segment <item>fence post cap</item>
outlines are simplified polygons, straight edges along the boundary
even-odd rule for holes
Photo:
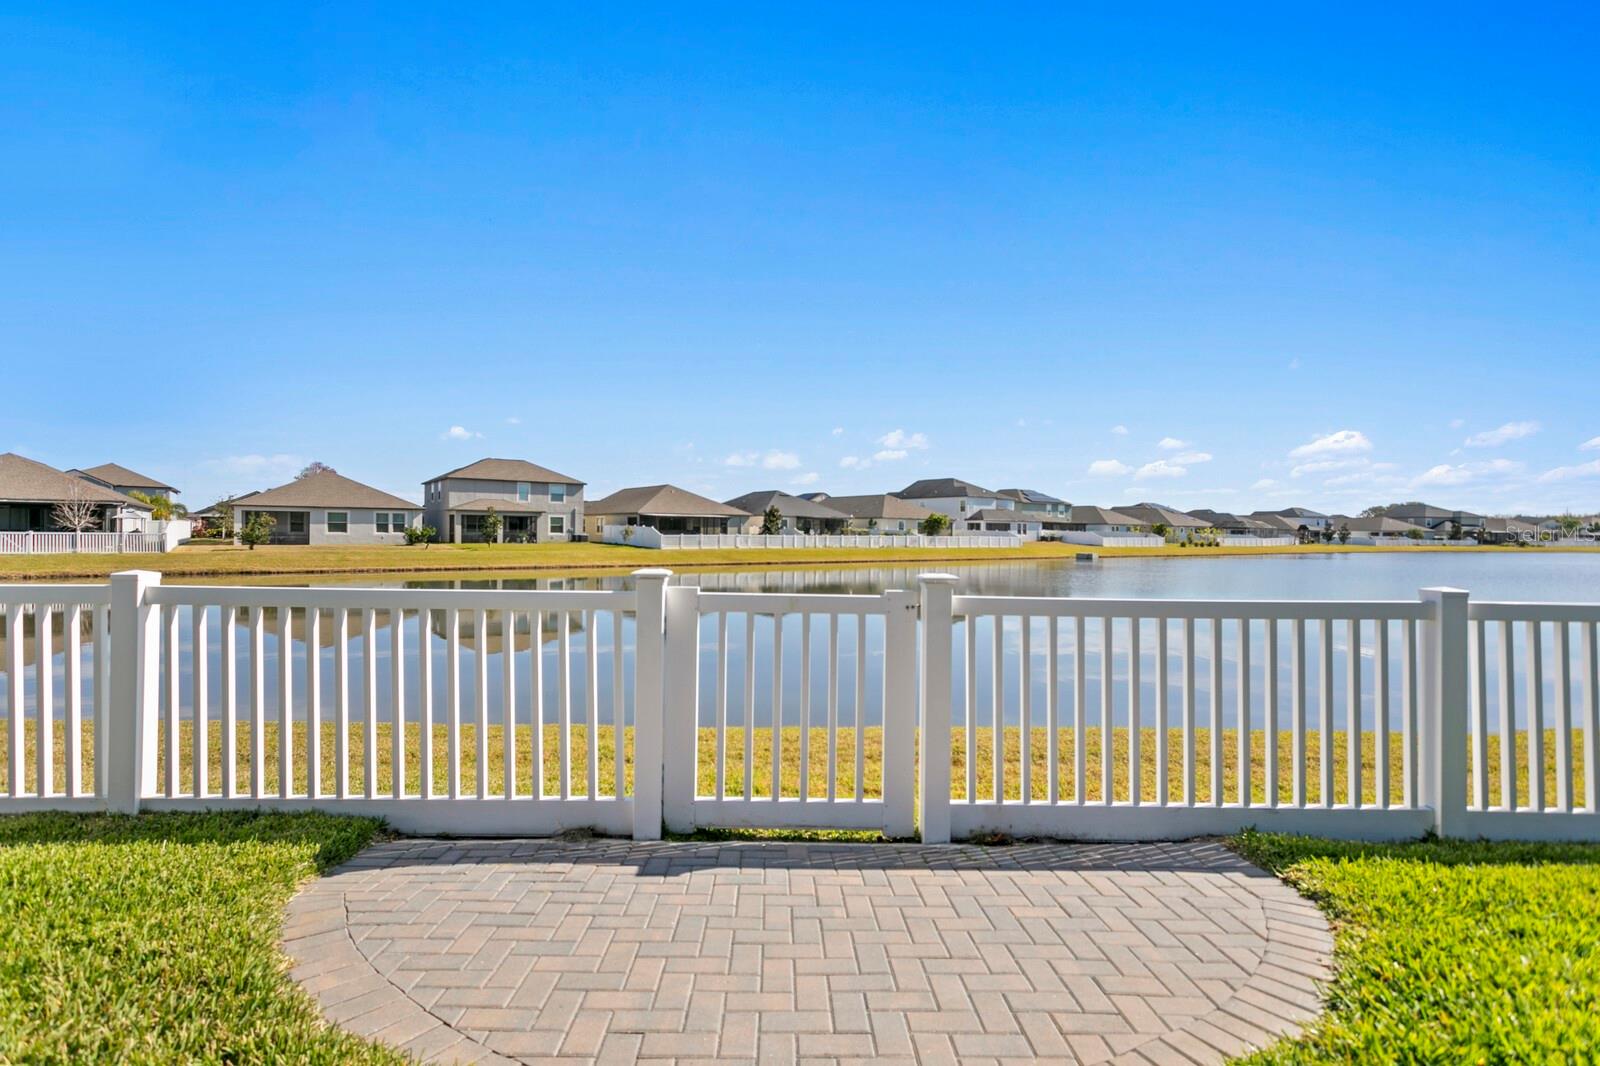
[[[1425,598],[1452,596],[1469,596],[1469,590],[1447,586],[1435,586],[1433,587],[1425,587],[1419,590],[1420,594]]]
[[[954,584],[958,579],[957,575],[946,573],[925,573],[917,575],[919,582],[925,584]]]
[[[162,575],[159,571],[136,569],[132,570],[117,571],[110,574],[109,578],[113,580],[120,578],[127,580],[131,579],[145,583],[160,583]]]
[[[632,574],[635,578],[667,578],[673,573],[669,568],[652,567],[650,568],[643,568],[633,571]]]

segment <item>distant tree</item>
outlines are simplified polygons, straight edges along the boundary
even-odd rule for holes
[[[1451,520],[1449,527],[1448,538],[1454,541],[1463,539],[1463,528],[1462,523],[1458,520]]]
[[[1332,543],[1334,536],[1334,532],[1331,528],[1324,527],[1318,534],[1319,539],[1324,543]]]
[[[52,520],[58,528],[78,533],[93,529],[99,524],[101,505],[90,499],[79,484],[74,484],[68,497],[56,503],[52,509]]]
[[[1408,539],[1417,540],[1422,540],[1424,536],[1422,529],[1414,528],[1406,531],[1405,535]]]
[[[268,512],[253,512],[239,532],[240,540],[252,551],[257,545],[268,543],[277,520]]]
[[[947,533],[951,525],[951,518],[943,513],[935,512],[930,514],[920,522],[918,528],[920,533],[925,536],[939,536]]]
[[[1583,520],[1575,514],[1565,513],[1556,518],[1564,538],[1572,538],[1583,526]]]
[[[491,505],[487,510],[482,521],[482,535],[485,542],[494,543],[499,541],[503,523],[503,519]]]
[[[770,536],[780,534],[782,529],[782,514],[777,505],[773,504],[766,509],[763,515],[760,531],[761,535]]]
[[[1360,512],[1359,517],[1364,518],[1371,518],[1386,517],[1389,511],[1394,505],[1375,505],[1366,508]]]
[[[1302,524],[1297,528],[1296,535],[1300,543],[1305,544],[1314,542],[1316,539],[1315,535],[1306,524]]]
[[[1157,522],[1152,527],[1152,533],[1157,536],[1164,538],[1168,537],[1172,531],[1170,526],[1163,522]]]
[[[1347,524],[1341,524],[1337,532],[1338,539],[1341,545],[1347,544],[1351,536],[1351,531]]]
[[[869,519],[867,523],[867,529],[869,532],[875,532],[878,527],[878,519],[874,517]]]
[[[312,461],[303,468],[296,476],[296,480],[300,480],[319,473],[337,473],[334,468],[320,461]]]
[[[408,526],[404,531],[405,543],[410,545],[422,544],[425,548],[437,537],[437,528],[430,526]]]

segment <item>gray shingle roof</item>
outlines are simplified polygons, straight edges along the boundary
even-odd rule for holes
[[[252,509],[341,508],[398,508],[420,510],[419,505],[330,471],[320,471],[278,487],[266,490],[249,498],[247,502]],[[234,501],[238,505],[244,501]]]
[[[892,494],[874,494],[853,496],[831,496],[826,503],[831,507],[857,519],[900,520],[920,521],[935,512]]]
[[[1075,524],[1102,525],[1144,525],[1139,520],[1117,511],[1100,507],[1079,505],[1072,507],[1068,517],[1069,522]]]
[[[1414,524],[1386,516],[1371,518],[1351,518],[1340,523],[1354,533],[1375,533],[1404,534],[1414,531],[1426,533],[1425,529]]]
[[[585,508],[587,514],[600,516],[629,514],[660,515],[678,517],[748,517],[749,513],[671,485],[664,484],[624,488],[601,499],[589,502]]]
[[[176,494],[179,490],[175,487],[141,474],[115,463],[107,463],[68,472],[86,475],[107,485],[143,490],[152,489],[165,490]]]
[[[955,478],[920,479],[895,494],[903,499],[970,497],[995,497],[996,493],[969,482]]]
[[[1119,506],[1114,509],[1135,519],[1140,523],[1152,525],[1160,523],[1175,529],[1195,529],[1204,528],[1209,524],[1196,516],[1157,504],[1141,503],[1128,506]]]
[[[51,504],[77,499],[149,511],[150,506],[84,478],[72,475],[14,453],[0,454],[0,500]]]
[[[789,494],[778,490],[764,490],[750,493],[725,501],[727,505],[751,514],[762,515],[771,506],[776,505],[783,516],[835,521],[843,521],[849,516],[829,505]]]
[[[1006,488],[995,491],[994,495],[1001,497],[1029,503],[1067,503],[1063,500],[1038,490],[1015,488]]]
[[[485,458],[428,480],[433,481],[454,477],[502,481],[573,484],[584,485],[582,481],[520,459]]]
[[[1036,512],[1025,512],[1014,509],[996,508],[983,508],[962,516],[965,521],[975,521],[989,523],[1040,523],[1044,516]]]

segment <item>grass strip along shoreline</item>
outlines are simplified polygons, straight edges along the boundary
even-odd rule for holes
[[[1154,548],[1096,547],[1033,541],[1016,548],[855,548],[656,550],[596,543],[491,544],[410,546],[266,546],[255,550],[218,543],[189,543],[169,553],[0,555],[0,581],[99,579],[119,570],[146,569],[181,578],[450,573],[609,573],[660,565],[686,570],[909,564],[931,566],[1020,561],[1068,561],[1084,551],[1106,558],[1131,557],[1222,558],[1265,555],[1448,552],[1543,552],[1597,551],[1595,547],[1552,545],[1522,549],[1510,546],[1423,544],[1403,547],[1314,544],[1279,547],[1222,548],[1166,546]]]

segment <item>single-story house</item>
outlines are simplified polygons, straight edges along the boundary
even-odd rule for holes
[[[1133,517],[1111,509],[1092,506],[1073,506],[1069,513],[1067,528],[1069,532],[1081,532],[1107,536],[1144,534],[1148,532],[1148,525]]]
[[[94,467],[70,470],[66,473],[79,476],[125,495],[136,491],[149,496],[170,500],[180,492],[177,488],[114,463],[105,463]]]
[[[1323,530],[1329,528],[1330,516],[1308,508],[1296,506],[1273,511],[1254,511],[1249,517],[1270,522],[1274,519],[1283,519],[1283,527],[1290,532],[1298,532],[1303,527],[1308,532],[1318,534]]]
[[[1276,522],[1270,523],[1260,519],[1207,509],[1197,509],[1187,513],[1192,517],[1204,522],[1207,528],[1215,529],[1228,536],[1279,537],[1295,532],[1286,528],[1286,520],[1280,519]]]
[[[921,522],[936,512],[895,495],[876,494],[853,496],[829,496],[826,501],[828,506],[849,516],[850,520],[848,527],[851,531],[890,534],[916,533]]]
[[[977,533],[1011,533],[1030,539],[1036,539],[1045,527],[1040,514],[1023,512],[1017,509],[984,508],[967,514],[964,520],[964,532]]]
[[[414,503],[325,469],[299,478],[287,484],[231,501],[236,535],[255,514],[266,513],[276,519],[269,540],[270,544],[299,545],[404,544],[406,528],[419,525],[422,509]]]
[[[49,532],[75,529],[66,511],[74,511],[84,522],[83,531],[118,532],[142,530],[151,513],[151,507],[103,485],[13,453],[0,454],[0,532]]]
[[[759,532],[767,509],[776,506],[781,516],[781,529],[783,533],[819,534],[841,534],[849,523],[849,516],[826,504],[799,497],[777,490],[765,490],[750,493],[725,501],[727,505],[755,516],[754,528],[750,532]]]
[[[437,476],[424,483],[424,523],[434,528],[442,540],[455,543],[484,541],[484,519],[491,508],[501,517],[500,542],[564,541],[582,532],[584,523],[584,482],[524,460],[486,458]]]
[[[1482,529],[1478,531],[1477,536],[1480,543],[1489,544],[1498,544],[1511,543],[1519,541],[1533,543],[1540,539],[1540,528],[1538,524],[1513,517],[1485,517]]]
[[[647,526],[666,534],[717,534],[742,532],[751,516],[749,512],[718,502],[669,484],[625,488],[590,503],[586,509],[589,536],[600,538],[607,526]]]
[[[1187,540],[1192,535],[1203,529],[1212,528],[1208,523],[1196,516],[1157,504],[1145,502],[1133,505],[1114,507],[1116,512],[1127,516],[1152,529],[1158,524],[1167,526],[1166,538],[1173,541]]]
[[[1410,540],[1436,539],[1432,532],[1420,526],[1388,516],[1341,519],[1335,527],[1336,532],[1343,529],[1349,529],[1352,541],[1376,543]]]

